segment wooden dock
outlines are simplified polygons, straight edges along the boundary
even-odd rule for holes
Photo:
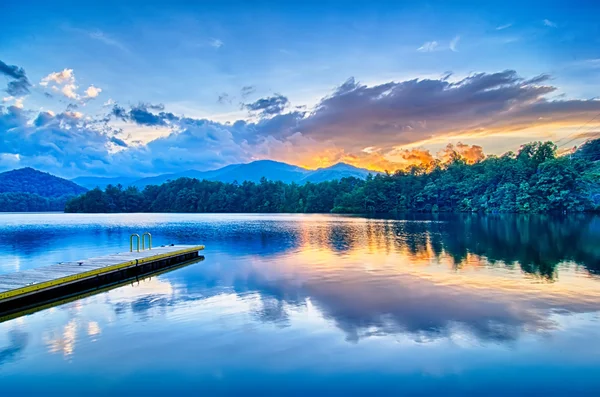
[[[77,261],[56,264],[15,273],[0,275],[0,314],[8,313],[63,298],[84,291],[98,288],[183,263],[199,257],[199,251],[203,250],[205,246],[181,245],[168,245],[146,250],[120,253]]]

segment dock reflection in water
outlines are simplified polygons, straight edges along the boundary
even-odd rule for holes
[[[592,216],[546,217],[469,216],[401,219],[370,219],[357,217],[274,215],[101,215],[97,216],[39,215],[33,219],[19,213],[20,223],[7,215],[0,215],[0,271],[9,272],[12,266],[28,267],[71,258],[74,252],[96,254],[97,245],[121,246],[130,229],[151,229],[159,244],[201,241],[207,244],[204,262],[29,315],[0,323],[0,383],[9,388],[38,388],[25,380],[34,376],[46,382],[39,390],[69,382],[74,393],[93,387],[100,393],[116,388],[151,392],[206,389],[215,392],[263,390],[296,391],[324,388],[424,391],[464,392],[485,389],[487,393],[592,391],[599,390],[600,338],[600,218]],[[43,234],[46,250],[28,244],[18,236]]]

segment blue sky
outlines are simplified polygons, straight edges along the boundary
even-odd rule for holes
[[[0,88],[18,80],[14,71],[23,69],[27,83],[26,91],[2,93],[0,125],[0,170],[28,165],[66,176],[86,175],[153,174],[191,168],[208,169],[232,163],[269,158],[314,168],[343,161],[375,169],[396,169],[439,152],[448,144],[462,142],[466,156],[476,144],[487,154],[499,154],[532,140],[549,139],[576,144],[600,130],[600,123],[586,123],[600,112],[600,101],[596,100],[600,86],[600,5],[592,1],[412,2],[197,2],[104,2],[92,6],[81,2],[8,1],[0,14],[2,75]]]

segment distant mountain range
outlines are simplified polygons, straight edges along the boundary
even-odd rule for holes
[[[301,184],[309,182],[314,183],[350,177],[365,179],[368,174],[375,172],[343,163],[339,163],[329,167],[312,170],[280,162],[268,160],[260,160],[249,163],[229,165],[215,170],[205,171],[189,170],[177,173],[165,174],[141,179],[137,178],[117,177],[113,178],[105,177],[81,177],[75,178],[71,181],[90,189],[97,187],[103,189],[108,185],[136,186],[141,189],[149,185],[157,185],[183,177],[225,182],[230,183],[236,181],[240,183],[245,181],[258,182],[264,177],[269,180]]]

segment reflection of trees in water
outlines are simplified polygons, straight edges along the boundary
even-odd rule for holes
[[[572,261],[585,267],[590,273],[597,274],[600,269],[600,218],[582,215],[574,215],[566,217],[538,216],[498,216],[472,216],[460,217],[454,222],[439,224],[444,248],[455,260],[457,264],[464,262],[468,253],[486,257],[491,263],[502,262],[509,265],[515,263],[525,272],[538,275],[552,280],[556,274],[556,266],[561,262]]]
[[[557,265],[566,261],[572,261],[583,267],[592,274],[600,274],[600,217],[582,214],[562,217],[545,215],[488,215],[442,216],[431,222],[375,221],[367,226],[367,241],[370,248],[377,250],[393,240],[396,249],[414,257],[431,255],[439,257],[443,252],[452,258],[457,268],[467,262],[469,254],[484,257],[492,264],[503,264],[507,266],[519,266],[526,273],[537,275],[550,280],[555,278]],[[357,246],[358,242],[345,241],[344,246]]]

